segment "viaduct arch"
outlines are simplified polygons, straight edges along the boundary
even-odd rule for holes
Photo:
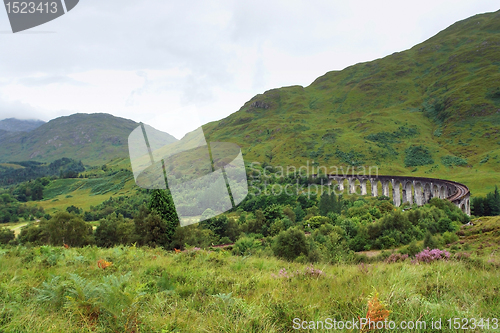
[[[423,205],[428,202],[431,198],[436,197],[449,200],[462,210],[465,214],[470,215],[470,192],[467,186],[453,181],[432,178],[380,175],[376,176],[354,175],[346,175],[328,174],[328,186],[336,182],[340,191],[344,191],[344,183],[347,179],[349,193],[354,194],[359,185],[362,195],[367,195],[367,183],[370,182],[371,194],[373,197],[380,195],[390,196],[390,188],[392,188],[392,196],[394,206],[398,207],[403,203],[409,202],[411,204],[415,203],[419,206]],[[382,193],[378,193],[378,184],[381,183]],[[358,186],[356,180],[360,182]],[[317,174],[312,177],[316,178]]]

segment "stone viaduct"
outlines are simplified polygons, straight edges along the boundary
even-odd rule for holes
[[[345,175],[329,174],[327,176],[329,181],[327,185],[331,185],[335,181],[338,185],[338,191],[344,192],[344,183],[347,179],[349,193],[358,193],[357,189],[359,186],[361,195],[367,195],[367,182],[370,182],[371,195],[375,197],[379,195],[390,197],[390,190],[392,193],[393,204],[398,207],[403,203],[409,202],[411,204],[415,203],[419,206],[423,205],[429,201],[432,197],[437,197],[451,201],[465,213],[470,215],[470,192],[467,186],[453,181],[432,178],[380,175],[376,176],[356,175]],[[378,183],[381,183],[382,193],[378,194]],[[355,184],[357,179],[360,184]],[[317,176],[313,174],[313,179]]]

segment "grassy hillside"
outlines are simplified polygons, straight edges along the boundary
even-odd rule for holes
[[[53,180],[44,191],[44,200],[36,202],[36,205],[43,207],[47,213],[52,214],[58,211],[64,211],[69,206],[74,205],[85,210],[89,210],[91,206],[96,206],[112,196],[130,195],[134,195],[139,188],[136,185],[132,173],[128,170],[130,166],[129,158],[116,159],[106,164],[106,172],[100,167],[90,168],[82,174],[88,178],[60,179]]]
[[[2,142],[11,137],[17,135],[13,132],[10,132],[6,130],[0,129],[0,142]]]
[[[131,131],[140,125],[131,120],[121,118],[106,114],[75,114],[70,116],[57,118],[39,127],[28,133],[21,133],[14,135],[0,134],[0,162],[21,161],[36,160],[34,161],[48,162],[65,157],[80,160],[85,164],[94,165],[101,165],[115,158],[123,158],[128,156],[128,137]],[[177,140],[172,137],[172,142]]]
[[[329,72],[317,79],[309,87],[293,86],[270,90],[251,99],[237,112],[219,121],[205,125],[204,130],[210,141],[232,141],[242,146],[246,162],[258,161],[276,165],[314,165],[318,166],[379,165],[380,174],[410,175],[444,178],[466,183],[476,195],[491,191],[500,171],[500,37],[500,11],[493,13],[478,15],[456,23],[428,40],[408,50],[366,63],[357,64],[340,71]]]
[[[463,229],[457,232],[461,239],[450,246],[455,246],[455,249],[464,249],[475,253],[476,255],[488,257],[494,257],[498,251],[500,246],[500,216],[495,217],[482,217],[473,221],[473,226],[464,226]]]

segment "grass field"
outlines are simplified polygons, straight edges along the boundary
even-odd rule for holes
[[[135,185],[132,175],[128,173],[118,171],[113,175],[103,175],[99,178],[92,179],[86,178],[64,179],[56,179],[49,184],[44,191],[44,200],[35,202],[49,213],[64,210],[69,206],[74,205],[85,210],[89,210],[91,205],[95,206],[106,200],[111,196],[127,195],[132,192]]]
[[[19,223],[13,224],[10,226],[5,226],[10,229],[14,231],[16,236],[20,235],[21,229],[25,226],[29,224],[26,222],[21,222]]]
[[[471,244],[469,256],[426,264],[373,262],[368,264],[316,264],[312,271],[310,265],[283,261],[270,256],[269,249],[264,249],[248,257],[233,256],[230,252],[221,250],[213,251],[190,249],[180,253],[165,252],[159,249],[124,247],[101,249],[93,247],[64,249],[45,246],[32,248],[17,247],[0,250],[0,332],[294,332],[294,318],[316,324],[329,318],[346,321],[365,316],[375,293],[390,312],[388,319],[398,325],[402,320],[425,321],[428,326],[419,332],[435,332],[430,327],[432,321],[442,318],[442,332],[457,332],[445,321],[451,318],[497,318],[500,311],[499,279],[500,275],[500,243],[496,242],[487,253],[477,252],[476,245]],[[461,236],[459,243],[474,235],[478,245],[486,237],[491,237],[500,229],[500,218],[484,218]],[[491,331],[477,328],[470,332]]]

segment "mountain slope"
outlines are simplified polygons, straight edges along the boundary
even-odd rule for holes
[[[0,130],[3,130],[11,132],[28,132],[35,129],[40,126],[44,124],[46,122],[39,120],[21,120],[14,118],[9,118],[0,121]]]
[[[329,166],[364,165],[378,166],[380,174],[407,174],[447,178],[461,181],[480,192],[497,182],[500,169],[500,49],[500,11],[479,15],[456,23],[428,40],[408,50],[369,62],[357,64],[340,71],[329,72],[317,79],[308,87],[294,86],[270,90],[251,99],[237,112],[219,121],[205,125],[204,130],[210,141],[231,141],[241,145],[246,162],[258,161],[276,165],[324,165],[328,172],[336,172]]]
[[[28,133],[19,133],[15,135],[8,135],[0,133],[0,162],[33,160],[35,161],[48,162],[65,157],[80,160],[86,164],[102,164],[112,159],[128,157],[128,137],[131,131],[140,125],[132,120],[117,117],[107,114],[75,114],[73,115],[54,119]],[[172,142],[177,140],[172,136]]]

